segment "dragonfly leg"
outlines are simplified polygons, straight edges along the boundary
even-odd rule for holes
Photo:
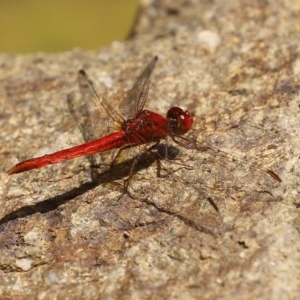
[[[176,156],[178,155],[179,151],[178,149],[172,146],[161,144],[160,145],[161,147],[156,147],[157,145],[153,145],[158,149],[156,149],[156,153],[155,153],[158,158],[156,161],[157,161],[157,177],[163,178],[168,176],[174,173],[183,168],[183,169],[192,170],[193,168],[189,165],[188,164],[177,161],[176,160]],[[165,167],[163,167],[162,160],[167,162],[171,164],[174,164],[180,166],[178,169],[170,171]],[[166,174],[162,175],[162,171],[165,171]],[[154,148],[154,147],[149,149],[151,152]]]
[[[140,154],[134,158],[133,162],[130,168],[130,170],[128,176],[124,181],[123,190],[124,188],[124,195],[125,193],[127,194],[132,198],[134,198],[130,192],[129,190],[130,182],[134,174],[134,173],[136,166],[140,160],[144,157],[144,154],[148,153],[152,153],[153,149],[154,149],[159,145],[160,141],[157,141],[157,142],[146,149]],[[121,148],[119,152],[123,150]],[[119,154],[118,152],[117,157]],[[157,156],[157,153],[156,154]]]
[[[110,164],[109,170],[110,169],[112,169],[116,164],[119,158],[122,151],[130,147],[131,146],[124,146],[120,148],[119,147],[118,151],[113,160]]]

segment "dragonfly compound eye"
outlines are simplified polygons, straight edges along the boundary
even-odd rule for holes
[[[169,129],[173,134],[178,135],[182,135],[189,131],[190,130],[193,123],[193,118],[189,111],[183,111],[181,108],[177,107],[172,107],[167,113],[166,117],[168,121],[169,126],[168,124]]]

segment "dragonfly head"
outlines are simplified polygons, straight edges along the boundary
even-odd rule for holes
[[[167,113],[166,118],[168,122],[168,129],[172,134],[177,135],[182,135],[189,131],[191,129],[193,122],[193,118],[190,112],[189,111],[185,111],[178,107],[173,107],[169,109]]]

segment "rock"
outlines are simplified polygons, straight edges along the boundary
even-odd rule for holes
[[[153,1],[144,4],[130,40],[112,43],[110,47],[93,52],[71,51],[66,53],[19,55],[2,54],[0,58],[1,142],[0,199],[1,203],[0,238],[0,293],[2,298],[75,299],[174,299],[231,299],[238,295],[239,299],[297,299],[300,290],[299,187],[299,166],[300,48],[298,40],[300,4],[296,1],[263,2],[259,1]],[[163,176],[157,177],[158,160],[145,153],[138,164],[129,185],[130,194],[122,195],[122,187],[133,161],[121,161],[110,171],[102,171],[91,181],[90,159],[82,158],[12,176],[6,175],[6,170],[19,161],[82,143],[83,137],[68,107],[67,98],[80,99],[75,75],[82,66],[94,81],[101,95],[116,105],[144,67],[155,54],[160,57],[152,78],[147,108],[164,114],[170,106],[179,106],[194,112],[195,124],[189,138],[197,138],[197,148],[186,149],[167,140],[176,159],[161,162]],[[101,118],[94,125],[105,126]]]

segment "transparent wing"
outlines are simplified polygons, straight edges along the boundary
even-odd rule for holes
[[[114,132],[123,120],[115,110],[108,104],[104,101],[104,97],[100,96],[95,87],[92,81],[84,71],[80,69],[77,79],[80,93],[73,93],[69,94],[67,99],[70,112],[83,137],[83,142],[86,142],[98,139],[107,135],[110,133]],[[90,156],[88,158],[90,162],[92,178],[95,174],[95,170],[99,173],[108,166],[113,160],[116,150],[110,151]],[[93,167],[97,166],[97,168]]]
[[[135,116],[139,112],[143,109],[148,96],[150,81],[150,77],[155,67],[158,58],[156,55],[150,62],[139,76],[136,81],[133,87],[128,92],[126,97],[120,104],[119,108],[122,115],[127,118],[131,118]]]
[[[99,95],[93,83],[93,82],[88,76],[84,70],[79,70],[78,75],[78,82],[81,93],[85,98],[90,99],[96,104],[100,103],[100,104],[104,109],[108,116],[109,116],[115,121],[121,123],[124,121],[120,114],[102,97],[100,96]]]

